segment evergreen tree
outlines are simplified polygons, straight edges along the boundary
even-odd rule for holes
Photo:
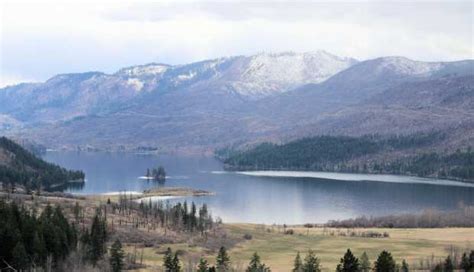
[[[309,251],[306,257],[305,258],[305,262],[303,266],[303,271],[306,272],[320,272],[321,270],[319,260],[315,255],[314,251],[310,250]]]
[[[469,257],[470,269],[473,270],[474,270],[474,250],[471,250]]]
[[[449,254],[445,260],[444,265],[443,263],[444,272],[450,272],[454,271],[454,265],[452,259],[450,255]]]
[[[391,253],[388,252],[384,250],[379,255],[375,263],[375,266],[374,271],[377,272],[395,272],[396,270],[396,264],[391,254]]]
[[[113,244],[110,251],[110,262],[112,269],[113,272],[120,272],[123,268],[124,264],[123,260],[124,256],[124,251],[123,251],[121,242],[117,239]]]
[[[171,248],[168,247],[165,253],[164,258],[164,262],[163,266],[164,266],[166,272],[173,272],[174,265],[173,262],[173,256]]]
[[[359,272],[360,265],[359,262],[358,258],[355,257],[350,250],[351,249],[347,249],[347,250],[337,267],[336,270],[338,272]]]
[[[106,242],[107,238],[106,221],[100,216],[98,211],[93,219],[93,222],[92,222],[89,240],[89,257],[94,265],[102,258],[106,251]]]
[[[178,257],[178,253],[176,252],[175,252],[172,262],[172,268],[171,272],[179,272],[181,271],[180,262]]]
[[[191,206],[190,221],[190,229],[192,232],[196,229],[197,225],[197,219],[196,215],[197,211],[196,206],[194,202],[193,201]]]
[[[402,266],[400,270],[400,272],[409,272],[409,268],[408,264],[405,259],[402,261]]]
[[[293,272],[303,272],[303,263],[299,252],[298,251],[294,261],[294,267],[292,271]]]
[[[365,253],[367,252],[363,252],[363,253],[360,258],[360,268],[361,272],[370,272],[371,270],[371,265],[367,254]]]
[[[259,256],[256,251],[253,255],[251,260],[246,270],[246,272],[269,272],[271,271],[270,268],[266,267],[266,265],[261,263],[261,261]]]
[[[25,248],[22,242],[20,241],[19,241],[14,248],[12,252],[13,261],[12,266],[15,267],[18,271],[25,270],[29,267],[29,258]]]
[[[468,256],[467,257],[467,253],[463,253],[461,260],[461,264],[460,265],[461,267],[464,272],[469,272],[471,268]]]
[[[438,264],[434,267],[433,272],[444,272],[443,269],[442,265],[440,264]]]
[[[189,225],[188,208],[187,201],[184,201],[183,206],[182,218],[184,227],[186,228],[184,229],[189,229]]]
[[[209,270],[208,264],[207,260],[206,260],[202,258],[201,258],[199,262],[197,272],[208,272]]]
[[[216,271],[221,272],[225,272],[230,270],[230,259],[225,248],[225,247],[222,246],[219,250],[216,260]]]

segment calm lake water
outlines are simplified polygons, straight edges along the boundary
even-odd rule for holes
[[[417,212],[431,208],[446,210],[456,209],[460,204],[474,205],[474,187],[453,186],[440,180],[440,185],[417,183],[418,179],[392,176],[362,175],[306,174],[293,177],[291,172],[285,172],[281,178],[274,173],[223,173],[222,164],[213,158],[199,157],[158,156],[115,153],[59,152],[49,152],[43,157],[49,161],[71,169],[82,169],[86,174],[86,182],[84,188],[71,192],[81,194],[95,194],[122,191],[139,191],[161,185],[138,178],[145,174],[147,169],[163,164],[169,177],[164,186],[177,187],[189,187],[215,192],[216,196],[194,197],[184,198],[199,204],[207,203],[214,215],[222,218],[224,222],[278,223],[283,224],[321,223],[333,219],[342,219],[365,215],[380,215]],[[434,180],[420,180],[430,183]]]

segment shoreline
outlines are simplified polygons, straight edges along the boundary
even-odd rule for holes
[[[216,194],[213,192],[203,190],[184,187],[163,187],[161,188],[154,188],[145,190],[141,192],[135,191],[124,191],[112,192],[97,194],[81,195],[84,197],[97,200],[112,200],[116,201],[123,196],[127,197],[128,199],[137,200],[152,198],[163,198],[163,200],[174,198],[178,198],[194,196],[196,197],[203,196],[211,196]]]
[[[354,181],[361,182],[359,181],[378,182],[392,183],[413,184],[423,184],[443,186],[474,187],[474,183],[473,182],[450,179],[444,179],[404,175],[376,173],[351,173],[333,172],[313,171],[299,170],[301,171],[291,170],[262,170],[240,171],[229,171],[225,170],[223,171],[213,171],[214,174],[234,174],[250,176],[282,178],[306,178],[321,179],[345,181]]]

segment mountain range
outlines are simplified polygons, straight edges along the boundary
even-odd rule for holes
[[[384,57],[362,61],[334,55],[323,51],[304,53],[287,52],[275,54],[262,53],[257,55],[228,57],[180,65],[154,63],[124,68],[112,74],[97,72],[58,75],[42,83],[25,83],[0,89],[0,133],[9,136],[27,138],[53,148],[93,148],[115,150],[144,148],[166,152],[211,152],[215,149],[227,146],[247,146],[263,141],[284,142],[302,137],[318,135],[364,135],[369,134],[396,135],[432,131],[448,132],[443,141],[432,148],[455,149],[469,146],[474,139],[474,60],[447,62],[420,62],[401,57]]]

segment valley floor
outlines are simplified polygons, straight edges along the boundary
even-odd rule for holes
[[[358,257],[365,251],[372,263],[382,250],[389,250],[399,264],[405,258],[413,270],[424,269],[443,260],[449,254],[460,257],[463,252],[474,250],[474,228],[419,228],[403,229],[393,228],[387,229],[377,228],[355,229],[295,226],[245,224],[220,224],[205,237],[160,229],[135,228],[126,223],[129,217],[108,211],[108,221],[113,230],[113,239],[120,238],[124,245],[127,258],[134,258],[140,268],[132,271],[162,271],[163,255],[168,247],[180,253],[183,268],[195,267],[202,256],[214,265],[218,247],[225,245],[229,252],[232,264],[238,271],[245,271],[252,254],[257,251],[263,261],[274,271],[291,271],[295,256],[299,251],[303,259],[310,248],[314,250],[321,263],[323,271],[333,271],[348,247]],[[1,198],[15,199],[27,206],[34,206],[40,209],[47,203],[62,206],[71,219],[74,205],[78,203],[83,207],[87,218],[91,218],[96,208],[109,200],[102,197],[84,196],[80,197],[48,196],[33,197],[21,194],[8,196],[0,192]],[[381,237],[365,237],[369,234],[376,234]],[[112,202],[117,200],[112,198]]]
[[[460,253],[474,248],[474,228],[447,228],[425,229],[351,229],[350,231],[362,232],[366,231],[385,232],[389,234],[389,238],[375,238],[339,236],[348,229],[308,228],[301,226],[286,228],[294,230],[294,235],[284,234],[283,226],[267,226],[251,224],[224,224],[225,228],[229,231],[230,235],[244,236],[251,235],[253,239],[240,242],[230,249],[230,255],[233,265],[244,271],[253,253],[257,251],[264,263],[271,267],[272,271],[291,271],[294,259],[298,250],[303,259],[309,249],[314,250],[321,263],[323,271],[334,271],[338,262],[349,247],[357,257],[365,251],[368,255],[371,262],[375,260],[377,255],[384,249],[390,251],[399,264],[405,258],[413,269],[443,260],[452,251]],[[163,255],[156,253],[164,250],[168,245],[163,245],[161,250],[150,248],[144,249],[143,260],[149,267],[140,271],[155,271],[162,262]],[[170,245],[174,250],[182,250],[186,252],[201,253],[212,263],[215,259],[215,254],[211,255],[195,247],[190,247],[184,244]],[[127,249],[134,251],[133,246]]]

